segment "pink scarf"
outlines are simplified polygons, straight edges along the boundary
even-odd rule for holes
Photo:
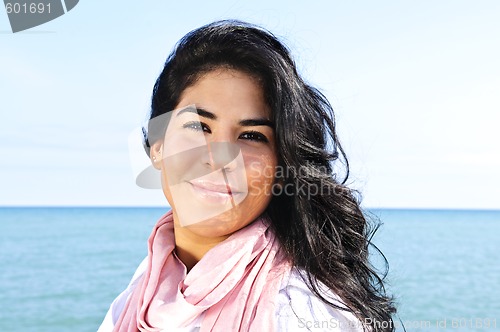
[[[290,271],[290,266],[279,252],[280,247],[277,240],[262,218],[240,230],[207,252],[186,276],[186,267],[174,254],[175,244],[171,210],[159,220],[149,239],[148,266],[129,299],[115,326],[114,331],[127,332],[173,330],[177,327],[185,327],[194,321],[205,311],[199,332],[216,331],[253,331],[258,332],[275,330],[275,300],[280,289],[282,278]]]

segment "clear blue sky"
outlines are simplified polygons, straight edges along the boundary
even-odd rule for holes
[[[135,186],[128,155],[128,134],[147,117],[152,86],[165,59],[177,40],[190,30],[217,19],[236,18],[262,25],[275,33],[291,48],[302,74],[327,95],[336,110],[339,131],[352,165],[352,186],[362,191],[366,207],[500,208],[500,0],[398,1],[160,1],[136,2],[82,0],[71,12],[55,20],[22,33],[11,34],[6,12],[0,9],[0,205],[114,205],[137,206],[167,204],[160,190],[144,190]]]

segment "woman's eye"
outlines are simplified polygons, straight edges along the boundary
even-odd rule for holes
[[[254,141],[263,142],[268,142],[268,140],[266,136],[259,132],[253,131],[251,132],[246,132],[240,135],[241,140],[242,139]]]
[[[197,131],[210,132],[210,131],[209,127],[205,124],[201,122],[197,121],[190,121],[192,122],[185,123],[183,126],[183,128],[191,129],[192,130]]]

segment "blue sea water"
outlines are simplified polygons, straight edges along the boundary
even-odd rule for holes
[[[95,331],[104,317],[110,303],[126,286],[137,266],[147,253],[146,242],[153,225],[167,209],[155,208],[0,208],[0,331],[31,331],[38,332],[75,331]],[[408,331],[500,331],[500,245],[498,239],[500,232],[500,211],[406,210],[371,210],[384,223],[373,240],[389,260],[390,267],[388,288],[394,294],[399,305],[399,316]],[[400,322],[396,320],[398,331],[402,331]]]
[[[400,317],[408,331],[500,331],[500,244],[498,237],[500,230],[500,211],[406,210],[380,210],[375,212],[384,223],[374,241],[385,255],[390,264],[389,288],[394,292],[399,303]]]

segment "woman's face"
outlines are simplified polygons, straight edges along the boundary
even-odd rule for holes
[[[270,201],[275,169],[277,162],[274,131],[270,110],[264,99],[262,88],[254,78],[240,71],[225,69],[220,69],[205,74],[193,85],[185,89],[181,95],[179,103],[171,115],[164,141],[155,143],[152,148],[152,156],[156,158],[155,167],[161,169],[163,191],[173,210],[175,223],[203,236],[222,236],[231,234],[252,222],[264,211]]]

